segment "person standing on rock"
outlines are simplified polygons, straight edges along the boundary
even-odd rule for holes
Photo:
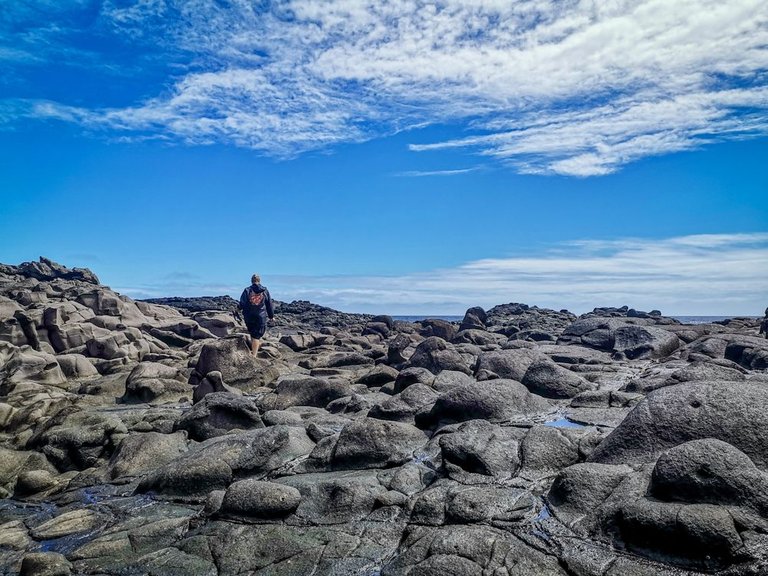
[[[265,334],[267,326],[267,318],[273,319],[274,315],[272,300],[267,288],[261,285],[259,274],[254,274],[251,279],[251,285],[245,288],[240,298],[239,305],[243,313],[244,320],[249,333],[252,338],[251,346],[253,355],[256,356],[261,344],[261,339]]]
[[[759,334],[763,334],[765,338],[768,338],[768,308],[766,308],[764,317],[761,322],[759,329]]]

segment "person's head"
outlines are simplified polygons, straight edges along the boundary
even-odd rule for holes
[[[259,275],[257,274],[253,274],[251,278],[252,285],[253,284],[259,284],[261,280]]]

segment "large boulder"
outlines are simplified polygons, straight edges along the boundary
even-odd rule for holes
[[[364,384],[369,387],[379,387],[390,382],[395,381],[399,374],[397,370],[385,364],[379,364],[366,373],[357,380],[358,383]]]
[[[378,336],[384,339],[388,338],[390,335],[393,323],[389,323],[380,321],[375,321],[376,320],[369,322],[362,331],[362,336]],[[387,317],[391,321],[391,317]]]
[[[510,379],[496,379],[472,385],[455,387],[440,396],[429,413],[417,415],[416,422],[419,427],[428,427],[448,423],[479,419],[495,422],[503,422],[526,417],[545,412],[551,409],[550,403],[545,399],[530,393],[528,389],[520,383]]]
[[[418,412],[426,408],[431,408],[439,394],[430,387],[418,383],[408,387],[403,391],[380,403],[373,406],[368,413],[368,417],[386,420],[414,423],[414,415]]]
[[[535,361],[546,361],[547,357],[536,350],[525,348],[512,348],[482,353],[478,358],[475,371],[479,379],[488,379],[492,377],[515,380],[521,382],[525,376],[528,369]]]
[[[411,338],[406,333],[399,333],[389,341],[387,349],[387,363],[392,366],[399,366],[403,364],[407,361],[406,351],[412,344]]]
[[[508,378],[522,382],[532,393],[549,398],[572,398],[578,394],[591,390],[595,390],[596,386],[575,373],[557,364],[544,354],[532,348],[508,348],[484,353],[478,357],[475,373],[478,380],[487,380],[493,378]]]
[[[768,340],[755,337],[744,337],[731,342],[726,347],[724,356],[728,360],[730,360],[748,369],[757,370],[763,370],[768,369]]]
[[[295,352],[301,352],[311,347],[315,344],[316,338],[312,333],[298,333],[296,334],[287,334],[282,336],[279,341],[280,343],[285,345]]]
[[[414,452],[422,448],[427,441],[426,435],[416,427],[405,423],[367,418],[361,418],[345,426],[337,436],[325,438],[317,447],[310,456],[318,469],[328,468],[340,470],[375,468],[386,468],[402,464],[413,458]]]
[[[683,353],[683,357],[692,360],[726,359],[739,365],[744,368],[754,370],[761,370],[768,367],[768,340],[755,336],[740,334],[719,333],[721,334],[707,334],[689,344]]]
[[[223,381],[221,373],[217,371],[212,371],[207,374],[195,385],[192,398],[194,405],[201,401],[209,394],[220,392],[229,392],[233,394],[242,395],[241,391],[235,388],[226,385]]]
[[[131,327],[138,328],[145,324],[149,319],[145,317],[134,301],[127,297],[119,295],[105,287],[100,287],[84,292],[79,292],[76,297],[77,302],[89,308],[94,312],[95,316],[91,321],[113,329],[121,329],[125,327]]]
[[[553,506],[555,511],[565,519],[570,521],[595,512],[613,493],[617,488],[633,471],[628,465],[611,465],[585,462],[575,464],[563,469],[556,477],[547,496],[548,503]]]
[[[675,333],[653,325],[656,320],[643,318],[589,316],[580,318],[565,328],[557,342],[561,344],[577,344],[612,352],[617,358],[628,359],[661,358],[668,356],[680,347],[681,342]]]
[[[207,395],[182,417],[174,428],[187,431],[191,439],[200,441],[226,434],[235,429],[245,430],[264,427],[256,402],[250,398],[226,392],[215,392]]]
[[[472,307],[467,310],[459,328],[460,331],[475,329],[482,330],[486,329],[487,314],[483,308],[479,307]]]
[[[116,364],[123,364],[129,361],[141,361],[146,354],[151,352],[152,348],[141,332],[135,328],[124,328],[123,330],[111,330],[108,335],[91,338],[85,342],[86,354],[92,358],[111,361]]]
[[[275,381],[279,377],[279,372],[272,362],[254,357],[246,337],[241,334],[240,334],[208,342],[201,349],[195,370],[202,377],[213,371],[221,372],[224,383],[243,389],[265,386]]]
[[[508,339],[503,335],[489,332],[485,330],[473,329],[466,329],[457,333],[451,341],[455,344],[471,344],[477,346],[485,347],[489,348],[498,347]]]
[[[232,314],[226,312],[209,310],[196,313],[192,315],[192,319],[202,328],[201,333],[205,330],[217,337],[225,337],[235,332],[238,328],[238,324],[235,320]]]
[[[173,460],[181,454],[187,451],[187,436],[185,432],[177,432],[173,434],[162,434],[155,432],[148,432],[144,433],[134,433],[123,439],[112,456],[109,465],[109,475],[113,479],[138,476],[165,464]]]
[[[440,436],[439,441],[444,469],[449,477],[465,484],[481,484],[497,482],[513,477],[520,466],[518,434],[515,429],[504,428],[481,420],[473,420],[462,424],[454,432]]]
[[[582,463],[563,469],[553,483],[547,499],[556,516],[581,536],[611,542],[617,546],[662,562],[704,572],[714,572],[738,561],[753,561],[762,554],[759,541],[753,541],[752,526],[765,526],[765,517],[768,510],[768,475],[758,469],[748,456],[731,445],[716,439],[707,438],[683,443],[671,448],[659,456],[654,466],[630,467],[623,464]],[[761,573],[745,566],[743,571],[734,566],[739,574]]]
[[[386,491],[379,482],[375,470],[362,470],[360,471],[344,471],[303,474],[280,478],[275,481],[297,490],[301,495],[301,502],[294,516],[309,525],[338,525],[360,521],[372,513]]]
[[[665,358],[678,349],[681,343],[677,335],[661,328],[650,326],[624,326],[614,331],[613,338],[613,352],[620,357],[629,359],[650,358]]]
[[[138,493],[153,491],[167,497],[198,500],[205,497],[210,491],[226,489],[233,481],[248,477],[262,480],[273,471],[291,461],[310,453],[315,445],[302,427],[276,425],[237,434],[230,434],[208,440],[194,447],[171,462],[152,471],[143,479],[137,489]]]
[[[231,484],[224,495],[220,511],[225,514],[266,519],[272,519],[281,517],[291,513],[298,507],[301,501],[301,494],[297,489],[290,486],[251,479],[246,479]]]
[[[12,493],[19,477],[26,473],[33,472],[57,473],[56,468],[51,465],[43,454],[35,451],[18,451],[0,447],[0,495],[4,491],[7,493]]]
[[[768,388],[763,384],[747,382],[715,382],[691,382],[662,388],[651,392],[595,450],[590,456],[590,461],[604,463],[637,463],[654,461],[661,452],[684,442],[706,438],[718,439],[734,446],[746,454],[762,469],[768,468],[768,436],[764,433],[768,425]]]
[[[123,402],[137,402],[148,403],[177,401],[181,398],[190,396],[193,390],[187,383],[187,378],[178,369],[155,362],[140,362],[131,372],[126,381],[125,391]]]
[[[294,406],[309,406],[323,408],[333,401],[351,394],[350,386],[346,381],[302,376],[292,376],[282,379],[276,386],[273,394],[267,395],[261,399],[261,404],[264,410],[282,410]]]
[[[457,332],[457,327],[455,324],[445,320],[439,319],[426,319],[421,321],[421,329],[419,333],[426,338],[434,336],[450,342]]]
[[[747,506],[764,516],[768,516],[768,475],[758,469],[747,455],[731,445],[719,440],[709,438],[687,442],[672,448],[660,456],[653,470],[650,488],[650,494],[659,500],[694,503],[707,503],[721,505]]]
[[[28,381],[55,386],[65,384],[66,378],[54,355],[36,351],[26,346],[19,348],[6,343],[0,342],[0,394],[7,394],[7,390],[11,389],[15,384]]]
[[[733,563],[744,546],[744,541],[740,535],[732,515],[725,508],[709,504],[684,504],[659,502],[644,498],[623,504],[615,520],[621,540],[630,551],[648,555],[666,562],[704,571],[711,572]]]
[[[416,367],[409,367],[399,372],[394,383],[394,392],[398,393],[403,391],[413,384],[422,384],[426,386],[432,386],[435,380],[435,375],[426,368]],[[457,371],[447,371],[446,372],[454,373]],[[458,373],[464,374],[463,371]]]
[[[408,361],[409,367],[418,367],[425,368],[434,374],[437,374],[443,370],[453,370],[468,373],[470,373],[468,363],[454,347],[443,339],[434,336],[426,339],[416,347],[415,351]]]
[[[62,371],[68,379],[84,379],[99,376],[98,370],[94,367],[93,363],[89,361],[87,357],[81,354],[58,354],[56,359]]]
[[[40,450],[60,471],[82,470],[96,465],[101,458],[109,458],[128,431],[125,425],[120,419],[113,415],[82,411],[72,407],[61,411],[38,427],[27,442],[27,447]]]
[[[544,397],[557,399],[572,398],[583,392],[596,389],[595,385],[571,371],[560,366],[548,359],[540,359],[533,362],[528,368],[521,382],[532,392]]]
[[[18,313],[23,313],[24,309],[13,300],[4,296],[0,296],[0,341],[4,341],[16,346],[21,346],[30,343],[26,334],[19,320],[15,315]]]
[[[675,333],[654,325],[656,319],[619,317],[587,316],[578,319],[565,329],[558,340],[558,344],[576,344],[615,353],[616,358],[634,360],[644,358],[665,358],[680,347],[680,340]]]
[[[582,452],[589,447],[590,435],[582,430],[578,430],[544,425],[538,425],[531,428],[520,443],[520,456],[522,467],[528,475],[538,476],[552,474],[578,462],[583,458]]]

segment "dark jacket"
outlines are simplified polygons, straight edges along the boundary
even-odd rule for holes
[[[253,318],[257,316],[267,316],[271,319],[274,317],[273,304],[268,290],[260,284],[254,284],[244,289],[240,299],[239,304],[245,318]],[[251,293],[264,294],[261,304],[254,306],[250,303],[250,297]]]

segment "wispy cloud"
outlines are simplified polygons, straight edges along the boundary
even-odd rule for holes
[[[696,235],[656,240],[644,239],[590,240],[561,243],[540,254],[471,261],[455,267],[399,276],[265,276],[264,280],[276,298],[282,300],[305,299],[346,311],[404,314],[459,314],[471,306],[479,305],[488,308],[505,302],[523,302],[556,309],[567,308],[576,312],[589,311],[595,306],[626,305],[648,310],[656,308],[670,314],[728,314],[759,315],[766,305],[765,298],[768,293],[768,233]],[[123,287],[128,295],[202,295],[227,293],[237,296],[243,287],[233,284],[208,285],[202,280],[195,283],[168,283],[151,287]]]
[[[67,9],[97,14],[88,24],[101,35],[153,46],[160,54],[185,54],[185,65],[161,93],[127,107],[93,109],[49,100],[44,92],[20,116],[66,120],[138,137],[164,137],[194,144],[227,142],[281,157],[340,143],[360,141],[430,123],[454,123],[467,129],[467,138],[411,144],[418,153],[454,147],[493,158],[522,172],[589,176],[609,173],[636,159],[700,147],[709,143],[768,135],[768,4],[761,0],[618,0],[613,2],[520,0],[514,2],[450,0],[429,4],[408,0],[381,2],[370,0],[295,0],[268,5],[237,0],[225,4],[214,0],[143,0],[135,3],[91,2],[52,3],[55,25],[24,26],[21,32],[0,34],[0,58],[28,65],[30,58],[45,60],[67,45],[67,27],[84,26],[80,20],[65,17]],[[30,22],[41,15],[22,3],[5,18]]]
[[[395,174],[395,176],[404,177],[421,177],[444,176],[454,176],[474,172],[480,170],[479,166],[474,168],[458,169],[435,170],[427,171],[421,171],[417,170],[400,172]]]

